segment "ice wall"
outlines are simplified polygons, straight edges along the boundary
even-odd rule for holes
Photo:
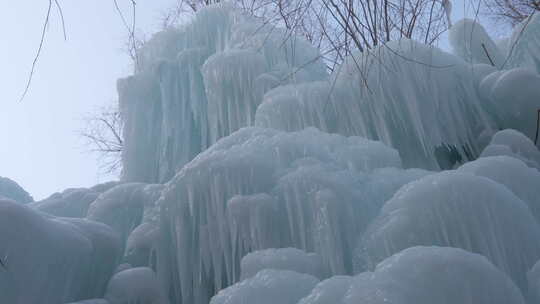
[[[161,280],[167,284],[172,301],[178,303],[206,303],[215,292],[238,281],[240,277],[240,259],[249,252],[267,248],[293,247],[320,254],[324,266],[333,274],[352,273],[352,251],[361,232],[383,204],[401,185],[426,175],[428,171],[399,169],[401,162],[397,151],[377,142],[357,137],[346,137],[324,133],[312,128],[297,132],[283,132],[270,129],[244,128],[220,140],[185,166],[166,187],[161,200],[161,242],[158,271]]]
[[[118,82],[120,110],[125,123],[123,162],[123,180],[152,183],[168,181],[181,167],[218,140],[242,127],[253,125],[256,108],[261,103],[263,94],[269,89],[283,83],[327,78],[326,71],[317,50],[301,39],[233,10],[227,3],[201,9],[191,23],[177,30],[169,30],[157,35],[144,45],[139,53],[139,68],[134,75]]]
[[[459,158],[464,161],[479,154],[481,149],[477,142],[477,138],[483,130],[491,128],[491,120],[483,109],[476,90],[474,74],[470,72],[471,66],[457,57],[446,53],[436,48],[412,41],[404,40],[390,42],[371,51],[349,57],[329,81],[306,83],[279,87],[267,93],[256,115],[256,125],[289,131],[302,129],[308,126],[314,126],[326,132],[361,136],[381,141],[397,149],[406,167],[418,167],[432,169],[451,167]]]

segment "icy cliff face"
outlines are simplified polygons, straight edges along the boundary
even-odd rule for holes
[[[301,39],[247,16],[241,14],[225,4],[206,8],[199,12],[193,22],[178,30],[169,30],[156,36],[140,50],[139,70],[134,76],[118,81],[121,113],[125,122],[125,148],[123,156],[124,180],[143,182],[166,182],[184,165],[219,139],[243,127],[253,125],[256,108],[261,103],[263,94],[271,88],[283,83],[327,78],[324,66],[318,58],[318,51]]]
[[[384,203],[401,185],[428,174],[425,170],[399,170],[400,163],[398,152],[380,143],[360,138],[326,134],[314,129],[288,133],[270,129],[244,128],[219,141],[184,167],[166,187],[161,200],[161,251],[158,273],[169,286],[169,294],[175,295],[173,301],[184,303],[207,303],[213,293],[239,280],[240,276],[240,259],[249,252],[267,248],[295,247],[321,255],[323,266],[333,274],[352,273],[352,251],[359,235]]]

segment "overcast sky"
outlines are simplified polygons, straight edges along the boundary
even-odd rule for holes
[[[44,48],[38,64],[30,91],[23,103],[18,100],[25,87],[27,77],[39,42],[41,29],[48,4],[48,0],[0,0],[3,4],[0,13],[0,175],[8,177],[18,182],[37,199],[41,199],[55,192],[71,187],[86,187],[115,178],[100,173],[95,155],[87,153],[78,132],[85,127],[83,117],[102,106],[116,101],[116,79],[130,73],[130,61],[122,50],[127,34],[114,8],[112,0],[59,0],[62,5],[65,17],[68,39],[64,41],[57,12],[53,13]],[[173,4],[175,0],[138,0],[137,27],[148,33],[157,30],[161,13]],[[464,9],[470,15],[474,9],[462,2],[467,0],[454,0],[453,20],[457,20],[464,15]],[[127,10],[130,0],[118,0]]]

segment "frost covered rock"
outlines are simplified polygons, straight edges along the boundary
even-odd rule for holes
[[[105,296],[105,298],[109,304],[129,304],[133,303],[140,304],[167,304],[169,303],[163,292],[162,288],[158,282],[155,274],[152,269],[144,267],[140,267],[138,268],[133,268],[122,271],[114,275],[109,282]]]
[[[540,107],[540,78],[540,74],[525,68],[518,68],[509,70],[502,72],[495,72],[491,75],[487,76],[482,90],[483,98],[491,103],[488,107],[492,108],[499,127],[502,128],[510,128],[518,130],[531,139],[535,136],[537,117],[537,112]]]
[[[329,303],[355,304],[359,303],[374,304],[391,303],[414,304],[453,304],[457,303],[470,304],[520,304],[525,303],[519,289],[504,273],[495,267],[483,256],[455,248],[443,247],[412,247],[396,254],[381,262],[373,272],[363,273],[355,277],[348,291],[341,302],[337,301]],[[324,302],[311,301],[302,303],[311,304]],[[344,280],[343,284],[347,287],[350,283]],[[344,288],[340,286],[329,286],[329,288]]]
[[[507,156],[496,156],[494,157],[483,157],[471,162],[467,163],[459,168],[459,171],[465,173],[471,173],[478,176],[483,176],[488,178],[505,186],[509,189],[518,197],[525,202],[536,219],[540,222],[540,172],[536,169],[527,167],[525,163],[515,158]]]
[[[67,189],[60,193],[55,193],[45,199],[31,204],[30,206],[39,210],[55,216],[65,217],[80,218],[85,218],[90,205],[100,194],[117,185],[117,182],[110,182],[108,183],[100,184],[90,188],[75,188]]]
[[[493,136],[489,145],[484,150],[481,155],[481,157],[497,156],[504,155],[513,157],[521,160],[530,167],[540,169],[540,151],[535,146],[533,142],[527,137],[521,133],[515,130],[507,129],[498,132]]]
[[[8,178],[4,177],[0,177],[0,198],[10,199],[24,204],[33,202],[33,198],[19,185],[14,181]]]
[[[315,277],[286,270],[279,270],[267,269],[259,272],[254,276],[232,286],[222,290],[215,296],[211,299],[210,304],[238,304],[242,303],[261,304],[272,304],[276,303],[285,304],[295,304],[303,297],[308,294],[318,282]]]
[[[449,31],[449,40],[455,54],[463,58],[466,62],[488,64],[499,68],[503,65],[505,58],[493,40],[488,35],[483,26],[471,19],[462,19],[451,27]]]
[[[451,153],[436,155],[436,150],[450,146],[464,158],[469,154],[478,155],[481,149],[476,140],[481,131],[491,126],[491,120],[484,111],[476,90],[476,82],[470,66],[459,58],[435,48],[408,40],[390,42],[371,52],[356,55],[347,59],[344,64],[336,69],[335,80],[296,84],[278,87],[268,92],[256,113],[256,125],[289,131],[300,130],[309,126],[314,126],[325,132],[341,134],[347,136],[355,135],[378,140],[397,149],[406,167],[417,167],[436,169],[446,166]]]
[[[120,111],[124,120],[123,180],[132,182],[165,183],[184,165],[219,139],[243,127],[254,125],[255,112],[264,93],[275,86],[292,82],[324,79],[328,77],[323,63],[319,58],[318,50],[302,39],[236,11],[228,4],[218,4],[200,10],[190,23],[177,30],[170,30],[158,34],[140,49],[141,66],[133,76],[118,81]]]
[[[243,257],[241,261],[241,276],[240,281],[254,276],[260,271],[264,269],[287,270],[294,271],[300,273],[309,274],[320,279],[326,277],[326,272],[323,266],[322,259],[317,254],[311,253],[307,253],[301,250],[294,248],[284,248],[274,249],[273,248],[252,252]]]
[[[88,210],[87,218],[99,222],[106,224],[113,228],[120,236],[123,244],[126,244],[128,238],[133,231],[143,222],[152,223],[156,223],[158,219],[158,212],[156,202],[161,194],[163,186],[156,184],[126,183],[112,188],[100,195],[90,206]]]
[[[527,291],[525,274],[540,257],[540,245],[537,241],[540,237],[540,228],[525,203],[504,186],[487,178],[455,172],[442,172],[411,183],[401,188],[383,207],[381,213],[366,232],[358,249],[358,270],[371,269],[382,260],[406,248],[419,245],[431,245],[456,247],[484,255],[495,265],[510,276],[522,290]]]
[[[107,281],[111,275],[120,254],[118,237],[111,229],[104,225],[84,220],[55,218],[11,201],[0,200],[0,255],[5,265],[0,271],[0,302],[17,304],[36,303],[52,304],[63,303],[102,296]]]

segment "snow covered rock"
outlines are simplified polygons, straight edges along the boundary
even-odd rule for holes
[[[211,299],[210,304],[238,304],[242,303],[259,304],[272,304],[276,303],[285,304],[295,304],[303,297],[308,294],[318,282],[315,277],[286,270],[279,270],[267,269],[259,272],[254,276],[232,286],[222,290],[215,296]]]
[[[105,298],[109,304],[130,304],[134,303],[139,304],[167,304],[169,303],[163,292],[162,288],[158,282],[155,274],[152,269],[144,267],[140,267],[138,268],[133,268],[122,271],[114,275],[109,282],[105,296]]]
[[[63,303],[102,296],[107,282],[120,255],[120,246],[118,237],[111,229],[104,225],[84,220],[56,218],[11,201],[0,200],[0,255],[5,266],[0,268],[0,302],[14,304],[38,303],[49,304]]]
[[[161,239],[158,257],[158,275],[178,298],[170,301],[188,303],[207,303],[209,295],[240,280],[240,259],[249,252],[263,249],[291,247],[318,254],[331,275],[352,273],[352,251],[360,234],[377,213],[382,205],[402,185],[426,175],[428,171],[399,169],[400,161],[397,151],[376,142],[357,137],[345,137],[321,132],[313,128],[291,133],[251,127],[242,129],[220,140],[185,166],[166,187],[159,203],[161,207]]]
[[[540,227],[525,203],[504,186],[487,178],[450,171],[428,176],[404,186],[384,206],[380,214],[367,230],[357,250],[357,270],[371,269],[382,260],[406,248],[419,245],[430,245],[456,247],[484,255],[497,267],[508,274],[522,290],[527,291],[526,273],[540,257]]]
[[[525,303],[519,289],[502,271],[493,266],[485,257],[456,248],[442,247],[412,247],[396,254],[381,262],[373,272],[363,273],[355,277],[342,302],[337,301],[329,303],[355,304],[359,303],[372,304],[394,303],[411,304],[453,304],[457,303],[468,304],[521,304]],[[306,301],[301,304],[307,304],[324,303],[315,301]],[[345,287],[351,283],[344,281]],[[330,288],[344,288],[339,286]]]
[[[327,275],[322,263],[322,259],[317,254],[311,253],[307,253],[301,250],[294,248],[284,248],[274,249],[272,248],[263,250],[252,252],[243,257],[241,261],[241,276],[240,281],[254,276],[260,271],[264,269],[287,270],[294,271],[300,273],[309,274],[320,279],[324,278]]]
[[[539,150],[530,139],[518,131],[510,129],[506,129],[498,132],[493,136],[489,145],[484,150],[481,155],[481,157],[497,156],[504,155],[513,157],[521,160],[530,167],[540,169],[540,152]]]
[[[0,198],[10,199],[24,204],[33,202],[33,198],[19,185],[14,181],[8,178],[4,177],[0,177]]]

